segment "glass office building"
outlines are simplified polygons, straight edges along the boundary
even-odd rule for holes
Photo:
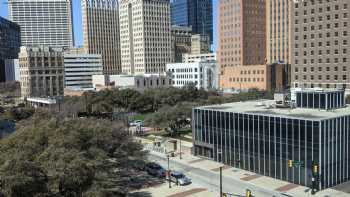
[[[265,101],[251,101],[193,108],[193,122],[194,154],[214,160],[228,165],[275,178],[306,186],[312,186],[312,178],[316,178],[318,187],[322,189],[336,185],[349,180],[350,175],[349,166],[350,156],[349,158],[350,107],[345,107],[330,111],[304,108],[276,108],[273,101],[263,100]],[[319,167],[318,173],[314,174],[312,169],[315,164]],[[293,161],[293,166],[289,166],[289,161]]]
[[[212,0],[173,0],[171,4],[171,17],[172,25],[185,26],[192,27],[192,32],[195,34],[201,34],[210,36],[211,43],[213,43],[213,15]]]
[[[171,19],[172,25],[185,26],[190,26],[188,18],[188,0],[174,0],[171,5]]]
[[[343,90],[323,91],[316,91],[302,90],[298,90],[300,91],[295,91],[295,94],[297,98],[296,101],[296,107],[309,108],[322,109],[331,110],[331,109],[344,107],[345,103],[345,99],[344,92]]]
[[[5,80],[5,60],[8,59],[16,59],[18,58],[18,54],[20,50],[21,41],[20,36],[20,26],[15,23],[8,20],[4,18],[0,17],[0,82],[4,82]]]

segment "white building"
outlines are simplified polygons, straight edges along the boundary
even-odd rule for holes
[[[137,75],[157,73],[165,73],[166,63],[171,62],[171,32],[170,9],[170,4],[169,0],[121,0],[119,7],[120,34],[121,50],[122,74],[128,74]]]
[[[19,61],[18,59],[17,59],[6,59],[5,62],[5,80],[8,81],[20,81]]]
[[[72,15],[72,4],[71,0],[8,0],[9,10],[9,19],[20,26],[21,34],[21,42],[22,46],[28,46],[41,45],[59,47],[72,47],[74,42],[73,36]]]
[[[93,78],[93,85],[96,90],[104,89],[110,87],[125,89],[129,88],[130,89],[134,89],[139,91],[143,91],[147,89],[152,88],[170,87],[172,84],[172,80],[170,76],[158,74],[146,74],[144,75],[138,75],[134,76],[128,75],[94,75]]]
[[[219,83],[219,75],[216,62],[195,62],[193,63],[175,63],[167,64],[167,70],[168,74],[172,77],[174,87],[178,87],[180,88],[190,84],[195,84],[198,89],[202,88],[206,90],[214,89],[218,89]]]
[[[93,75],[102,75],[103,68],[102,61],[102,56],[98,54],[88,54],[83,52],[78,50],[71,50],[65,53],[64,56],[65,78],[65,87],[72,90],[86,90],[93,89],[92,78]]]
[[[208,61],[210,62],[215,61],[216,63],[216,53],[206,53],[202,54],[183,54],[182,58],[182,62],[184,63],[188,63],[201,62]]]

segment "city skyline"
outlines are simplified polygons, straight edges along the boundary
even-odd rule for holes
[[[74,45],[75,47],[79,46],[83,46],[83,33],[82,22],[81,1],[79,0],[74,0],[72,1],[73,5],[73,19],[74,39]],[[213,2],[213,38],[214,36],[212,48],[215,51],[217,43],[216,36],[217,32],[216,31],[217,27],[216,24],[217,6],[218,0],[212,0]],[[5,18],[8,19],[8,0],[0,0],[0,16]]]

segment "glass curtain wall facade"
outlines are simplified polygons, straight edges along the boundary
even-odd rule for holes
[[[315,163],[319,165],[319,184],[320,188],[327,188],[348,180],[350,175],[349,170],[349,130],[350,116],[342,117],[326,120],[301,119],[286,117],[268,116],[260,114],[248,114],[195,108],[193,111],[193,121],[194,154],[200,156],[206,157],[218,162],[228,165],[297,184],[308,186],[312,186],[312,165]],[[300,164],[291,168],[287,165],[289,160]]]
[[[171,4],[171,21],[172,25],[185,26],[191,26],[189,25],[188,16],[188,0],[174,0]]]
[[[172,25],[185,26],[192,27],[193,33],[198,34],[207,35],[210,37],[211,45],[213,42],[213,13],[212,0],[174,0],[171,4],[171,18]]]
[[[324,109],[326,110],[340,108],[345,106],[345,95],[344,91],[336,91],[332,92],[326,92],[328,93],[320,92],[296,92],[296,106],[298,107],[307,108]]]
[[[17,59],[21,44],[20,33],[20,26],[4,18],[0,17],[0,82],[4,82],[6,81],[5,76],[5,60],[8,59]]]

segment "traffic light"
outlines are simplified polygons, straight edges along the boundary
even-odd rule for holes
[[[248,188],[246,191],[246,197],[252,197],[251,194],[251,192]]]
[[[288,167],[291,168],[293,167],[293,160],[288,160]]]
[[[314,164],[313,168],[313,172],[314,174],[318,174],[318,165],[316,164]]]

